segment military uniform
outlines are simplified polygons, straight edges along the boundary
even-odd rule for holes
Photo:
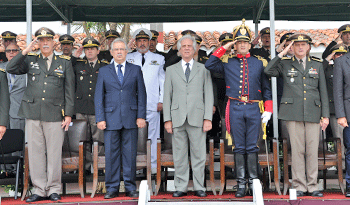
[[[105,60],[110,63],[113,58],[111,54],[110,53],[110,48],[108,48],[112,45],[108,45],[107,50],[101,51],[100,52],[98,55],[98,59],[101,60]],[[105,35],[106,40],[108,40],[110,38],[120,38],[120,34],[116,31],[114,30],[110,30],[106,32]]]
[[[328,57],[331,53],[331,49],[336,45],[337,45],[337,42],[333,40],[326,48],[322,55],[323,60],[324,59]],[[338,32],[341,36],[341,34],[346,32],[350,32],[350,24],[346,24],[342,26],[338,29]],[[350,49],[350,46],[345,46],[345,48],[349,53]]]
[[[228,141],[228,145],[232,145],[235,161],[238,189],[236,193],[236,197],[241,197],[245,196],[246,183],[245,170],[248,169],[248,174],[250,189],[252,189],[252,180],[258,178],[258,161],[257,154],[259,150],[257,143],[259,136],[259,132],[261,129],[261,116],[259,102],[265,101],[266,112],[272,113],[272,100],[270,84],[268,78],[263,72],[264,68],[267,64],[266,60],[260,57],[251,56],[249,53],[245,55],[238,54],[229,56],[226,62],[220,60],[226,51],[222,46],[211,56],[204,66],[211,71],[221,73],[225,76],[226,88],[226,94],[229,99],[226,108],[226,118],[225,120],[227,132],[233,137],[227,136]],[[250,30],[244,23],[242,25],[235,27],[233,36],[236,41],[250,41],[251,37]]]
[[[8,84],[7,80],[6,71],[4,68],[0,68],[0,126],[7,126],[9,122],[9,114],[10,102],[9,95]]]
[[[17,33],[16,35],[15,33],[8,31],[6,31],[2,33],[1,36],[4,42],[4,40],[9,40],[14,42],[15,44],[16,42]],[[0,52],[0,63],[3,62],[7,62],[8,60],[6,56],[5,52]]]
[[[36,54],[30,53],[24,56],[20,53],[8,63],[7,69],[8,73],[19,75],[22,74],[27,74],[28,80],[28,84],[22,100],[18,115],[26,119],[26,128],[25,132],[28,140],[29,152],[29,166],[32,182],[35,188],[34,194],[43,197],[49,196],[60,193],[61,189],[61,184],[62,162],[61,158],[62,154],[62,148],[64,137],[64,131],[61,127],[61,123],[65,116],[72,116],[74,113],[74,89],[75,85],[73,69],[69,57],[65,56],[57,56],[53,53],[44,60],[43,54]],[[53,38],[54,32],[46,28],[41,28],[34,34],[38,38]],[[34,195],[27,200],[31,201],[35,199]],[[46,61],[51,61],[51,64]]]
[[[322,65],[319,61],[306,56],[304,61],[300,64],[299,60],[294,57],[290,58],[286,57],[282,58],[278,56],[271,60],[265,70],[266,75],[277,77],[282,77],[284,81],[284,90],[279,111],[279,119],[286,121],[286,125],[290,137],[292,153],[292,168],[293,186],[299,191],[304,192],[308,191],[313,193],[317,191],[318,157],[318,153],[320,126],[319,124],[321,117],[329,118],[329,104],[327,92],[326,82]],[[295,34],[290,37],[291,40],[298,41],[311,42],[311,38],[304,34]]]

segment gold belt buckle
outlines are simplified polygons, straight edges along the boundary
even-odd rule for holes
[[[242,96],[241,99],[242,101],[247,102],[248,101],[248,97],[246,96]]]

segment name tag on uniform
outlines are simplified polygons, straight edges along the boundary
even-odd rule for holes
[[[156,62],[158,61],[151,61],[150,65],[158,65],[160,64]]]
[[[293,69],[289,70],[288,71],[287,76],[288,76],[292,77],[297,76],[297,71]]]
[[[39,69],[39,67],[38,63],[31,62],[31,64],[30,62],[31,68],[35,69]]]

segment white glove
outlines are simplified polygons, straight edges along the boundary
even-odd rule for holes
[[[266,112],[266,111],[261,115],[262,121],[262,123],[266,123],[270,120],[272,113],[270,112]]]

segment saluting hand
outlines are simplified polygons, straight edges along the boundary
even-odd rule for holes
[[[348,127],[348,125],[346,117],[342,117],[337,119],[337,123],[343,127]]]
[[[230,42],[224,45],[223,48],[226,50],[231,49],[229,48],[233,48],[231,47],[238,41],[236,40],[231,42]]]
[[[205,119],[203,122],[203,132],[207,132],[212,129],[212,122],[209,120]]]
[[[280,53],[282,51],[287,39],[285,39],[278,47],[276,50],[276,52]]]
[[[0,126],[0,141],[2,139],[4,134],[5,134],[6,130],[6,126]]]
[[[106,121],[101,121],[97,123],[97,125],[98,129],[102,130],[106,129]]]
[[[82,55],[83,50],[83,46],[81,46],[77,49],[76,50],[73,55],[73,56],[77,58]]]
[[[284,50],[277,55],[281,58],[286,55],[291,47],[294,43],[294,41],[293,41],[285,48],[284,49]]]
[[[71,117],[69,116],[65,116],[64,120],[62,122],[61,127],[65,129],[65,131],[68,131],[69,126],[71,122]]]
[[[252,42],[253,47],[254,46],[258,44],[259,42],[259,40],[261,36],[260,32],[259,34]]]
[[[329,61],[328,62],[332,59],[335,54],[335,52],[333,52],[327,56],[325,60]]]
[[[38,43],[37,38],[33,38],[35,39],[22,51],[22,55],[26,55],[33,50],[33,48],[37,43],[37,41]]]

